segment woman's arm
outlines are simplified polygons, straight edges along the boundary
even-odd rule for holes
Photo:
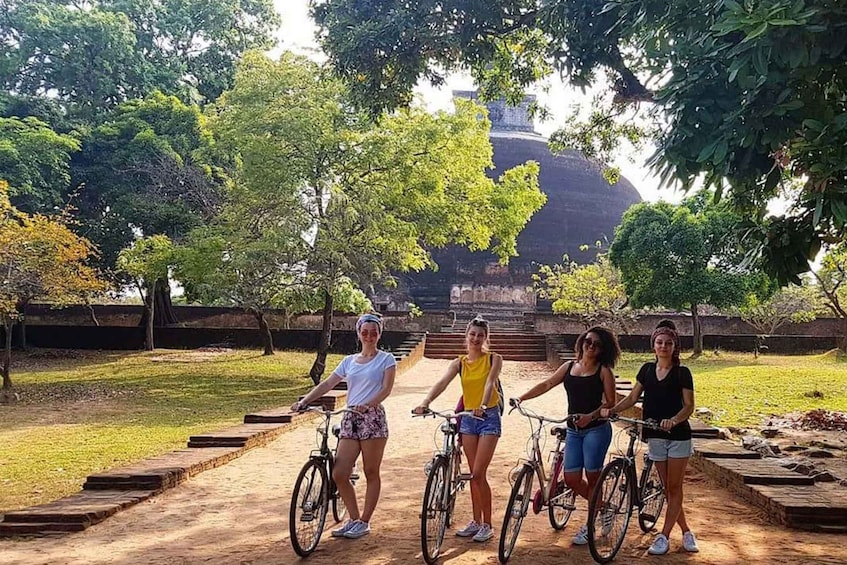
[[[683,404],[683,408],[678,413],[668,420],[663,420],[661,423],[661,427],[667,431],[679,424],[687,420],[693,413],[695,405],[694,398],[694,392],[692,389],[682,388]]]
[[[383,374],[383,383],[380,392],[363,406],[366,409],[375,407],[381,404],[390,394],[393,388],[396,372],[396,365],[386,368]]]
[[[312,389],[300,400],[291,405],[290,410],[293,412],[297,412],[308,406],[311,402],[325,394],[341,381],[342,377],[333,372],[330,377],[317,385]]]
[[[601,417],[606,418],[611,415],[619,413],[633,406],[638,400],[643,390],[643,386],[640,382],[636,381],[633,386],[633,388],[629,395],[613,406],[611,409],[607,408],[602,408],[600,412]]]
[[[414,409],[414,412],[419,413],[423,413],[429,406],[429,404],[443,392],[455,376],[459,373],[460,359],[457,358],[452,361],[444,374],[439,381],[436,382],[427,394],[423,401],[418,407]]]
[[[544,394],[556,386],[562,383],[568,367],[573,362],[568,362],[560,365],[558,369],[549,377],[545,380],[537,384],[527,391],[517,397],[521,402],[530,399],[540,396]]]
[[[502,357],[498,354],[492,353],[491,367],[488,374],[483,392],[482,405],[488,406],[493,394],[493,391],[496,390],[496,384],[502,369]],[[478,409],[474,411],[476,416],[482,416],[482,409]]]

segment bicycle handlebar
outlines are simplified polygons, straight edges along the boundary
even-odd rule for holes
[[[354,410],[347,408],[343,408],[336,410],[330,410],[322,406],[307,406],[297,412],[298,413],[310,412],[314,412],[319,413],[325,416],[332,416],[341,414],[348,413],[361,414]]]
[[[660,423],[655,420],[651,419],[646,420],[626,417],[615,414],[616,415],[610,415],[609,420],[612,421],[620,421],[631,424],[637,425],[641,425],[648,428],[656,430],[662,430]]]
[[[441,412],[427,408],[426,411],[420,414],[412,411],[412,417],[425,417],[430,416],[435,417],[437,416],[447,420],[454,420],[466,416],[479,420],[484,420],[484,418],[476,416],[473,411],[461,411],[457,412],[453,411]]]
[[[516,398],[512,398],[508,401],[511,407],[510,413],[517,409],[521,415],[530,418],[536,419],[542,422],[546,422],[555,424],[568,423],[574,424],[582,416],[578,414],[569,415],[562,419],[555,419],[540,415],[537,414],[523,407],[520,400]]]

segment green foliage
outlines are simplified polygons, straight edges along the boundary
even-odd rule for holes
[[[818,290],[808,285],[798,286],[790,285],[779,289],[772,295],[766,299],[751,294],[739,308],[741,318],[766,336],[775,334],[778,329],[789,323],[802,323],[814,320],[821,311],[822,307],[818,299]]]
[[[3,0],[4,16],[0,24],[0,82],[4,90],[26,95],[55,97],[63,102],[71,113],[91,119],[129,99],[144,97],[156,88],[170,94],[180,94],[184,100],[214,100],[231,82],[235,63],[246,49],[270,47],[272,33],[279,21],[270,0],[232,0],[213,2],[202,0],[94,0],[90,2],[43,0]]]
[[[116,265],[119,270],[129,275],[135,280],[143,299],[151,292],[156,281],[160,279],[167,279],[170,267],[174,259],[173,245],[170,239],[165,235],[157,234],[136,240],[132,245],[124,249],[119,253]]]
[[[228,179],[222,167],[227,161],[215,149],[213,139],[204,117],[197,106],[184,104],[177,98],[156,92],[144,99],[130,101],[118,107],[103,124],[95,128],[84,138],[82,151],[74,163],[74,181],[82,184],[80,211],[87,232],[100,247],[103,265],[107,268],[113,267],[118,252],[131,243],[139,232],[143,235],[164,234],[174,240],[179,240],[192,228],[211,218],[217,213]]]
[[[814,273],[816,279],[826,307],[837,317],[847,321],[847,243],[843,242],[828,249],[822,260],[820,269]]]
[[[654,204],[644,203],[635,205],[625,212],[609,254],[612,264],[621,270],[623,281],[634,307],[661,305],[681,310],[705,303],[719,307],[739,304],[745,297],[749,284],[744,273],[730,271],[723,250],[730,245],[732,233],[727,231],[714,218],[703,213],[695,214],[685,205],[675,206],[661,202]]]
[[[606,254],[600,254],[594,263],[581,265],[567,260],[561,265],[541,266],[537,275],[533,275],[534,284],[540,298],[552,300],[552,306],[554,314],[562,314],[578,319],[586,329],[597,324],[605,325],[619,331],[625,328],[632,312],[628,309],[628,299],[619,270],[612,265]]]
[[[847,230],[847,80],[845,70],[847,4],[838,0],[610,0],[499,0],[488,2],[437,0],[369,2],[317,0],[313,12],[332,63],[353,90],[355,99],[376,112],[408,103],[419,78],[444,82],[437,69],[466,68],[482,80],[481,89],[489,96],[504,94],[514,98],[516,89],[531,84],[554,68],[582,87],[606,82],[610,87],[609,103],[582,123],[574,122],[558,137],[573,145],[612,154],[621,136],[629,138],[619,105],[649,102],[648,116],[654,125],[643,131],[658,145],[651,164],[665,182],[691,189],[701,178],[719,199],[725,195],[750,222],[748,240],[756,243],[768,273],[782,284],[797,281],[823,244],[842,241]],[[788,196],[791,204],[785,213],[768,218],[767,205],[778,196]],[[786,195],[785,186],[798,180],[803,189]],[[503,56],[504,46],[515,56]]]
[[[69,165],[72,154],[80,150],[80,142],[73,137],[57,133],[45,123],[33,117],[23,118],[0,118],[0,177],[9,182],[11,201],[20,209],[26,212],[44,212],[54,210],[62,205],[70,184],[70,176]]]

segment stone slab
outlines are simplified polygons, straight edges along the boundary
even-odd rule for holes
[[[761,459],[761,455],[757,452],[747,450],[727,440],[700,438],[694,438],[693,443],[695,452],[695,456],[710,458],[747,459]]]
[[[706,458],[713,464],[739,476],[743,483],[747,485],[814,485],[814,481],[811,477],[792,471],[781,466],[773,459],[765,458],[756,460],[742,459]]]

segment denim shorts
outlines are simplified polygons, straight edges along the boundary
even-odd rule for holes
[[[342,439],[351,439],[359,441],[375,439],[387,438],[389,434],[386,414],[382,405],[366,409],[363,413],[355,413],[348,412],[344,414],[341,424],[339,438]]]
[[[501,415],[497,406],[486,409],[482,420],[471,417],[462,416],[459,430],[461,434],[481,436],[490,435],[501,436]]]
[[[693,453],[693,445],[692,440],[672,440],[660,438],[648,438],[648,448],[649,458],[653,461],[665,461],[669,458],[676,459],[682,459],[689,458]]]
[[[565,449],[564,466],[565,472],[580,472],[583,468],[588,472],[599,472],[603,467],[607,451],[612,439],[612,428],[610,422],[605,422],[601,425],[585,429],[576,429],[568,428],[567,433]]]

